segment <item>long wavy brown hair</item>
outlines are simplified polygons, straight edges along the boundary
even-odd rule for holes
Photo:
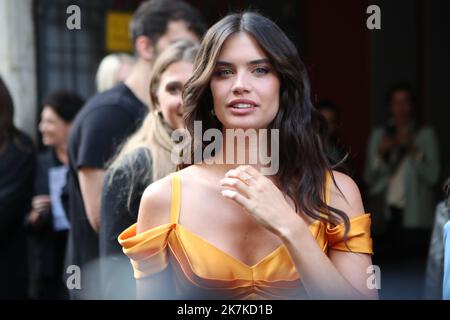
[[[229,14],[210,28],[203,39],[194,64],[194,74],[186,84],[183,95],[186,126],[193,139],[191,143],[191,159],[194,159],[195,146],[201,146],[203,152],[205,145],[200,141],[195,141],[194,121],[202,121],[202,130],[215,129],[222,130],[222,125],[211,112],[213,102],[209,84],[214,71],[217,58],[224,43],[234,33],[245,32],[252,36],[267,55],[280,80],[280,96],[278,113],[267,129],[279,129],[279,170],[275,177],[280,190],[293,201],[297,212],[303,212],[310,217],[335,226],[344,222],[346,236],[350,225],[348,216],[342,211],[327,205],[325,201],[326,175],[327,171],[331,174],[332,180],[336,186],[332,171],[334,167],[329,161],[326,154],[326,141],[325,137],[327,130],[325,120],[313,106],[310,97],[310,86],[306,69],[300,58],[295,46],[275,23],[259,14],[251,12]],[[179,168],[188,167],[192,163],[182,163]]]

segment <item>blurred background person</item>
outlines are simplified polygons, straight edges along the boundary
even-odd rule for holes
[[[29,233],[30,296],[34,299],[65,299],[67,294],[65,285],[63,281],[63,266],[68,230],[70,226],[62,200],[63,192],[66,182],[68,160],[67,155],[67,140],[72,121],[84,102],[82,98],[75,94],[67,91],[57,91],[47,96],[44,100],[39,130],[42,135],[42,143],[49,148],[38,155],[37,166],[32,203],[32,209],[26,220]]]
[[[96,75],[96,80],[97,92],[102,92],[112,88],[117,84],[123,82],[128,76],[131,72],[133,66],[135,62],[135,58],[131,55],[126,53],[111,53],[104,57],[100,63]]]
[[[24,223],[24,218],[29,211],[33,189],[33,182],[35,167],[35,156],[33,144],[30,138],[15,127],[13,122],[14,108],[11,96],[4,82],[0,76],[0,250],[1,254],[0,273],[0,299],[26,299],[28,295],[28,279],[26,233]]]
[[[100,247],[102,283],[106,299],[135,299],[135,282],[132,268],[117,239],[122,231],[137,222],[138,211],[141,197],[146,187],[154,181],[164,177],[175,170],[176,166],[171,159],[171,154],[174,144],[171,138],[172,131],[184,127],[182,100],[182,88],[192,74],[193,68],[193,63],[198,46],[192,42],[182,40],[165,49],[155,62],[150,82],[150,111],[140,128],[126,142],[113,160],[107,172],[103,189],[100,224]]]
[[[136,55],[136,62],[125,82],[95,96],[88,101],[75,119],[70,133],[68,149],[69,159],[69,213],[71,224],[68,242],[66,265],[78,265],[83,271],[81,275],[81,289],[69,291],[72,298],[81,299],[93,298],[101,295],[98,270],[99,245],[98,234],[100,226],[100,213],[101,199],[106,163],[114,155],[119,144],[141,124],[147,112],[150,98],[148,92],[151,71],[157,55],[173,42],[182,39],[187,39],[198,42],[205,29],[205,25],[199,12],[192,6],[181,0],[151,0],[142,3],[132,17],[130,24],[130,31]]]
[[[442,299],[443,285],[442,281],[444,270],[444,226],[450,219],[449,197],[450,193],[450,179],[447,180],[444,185],[445,200],[441,201],[436,207],[434,224],[431,239],[429,246],[425,280],[424,299]]]
[[[450,220],[450,212],[447,210],[448,216],[448,220],[444,227],[443,231],[444,235],[444,261],[443,282],[443,289],[442,293],[445,300],[450,300]],[[450,179],[448,179],[444,188],[447,196],[447,205],[450,205]]]
[[[365,171],[365,179],[369,187],[369,195],[377,197],[380,207],[378,212],[373,212],[374,220],[379,218],[378,216],[384,214],[387,221],[387,237],[382,239],[386,246],[382,250],[389,250],[396,256],[419,254],[425,256],[427,249],[433,219],[434,205],[433,188],[438,181],[440,164],[438,143],[433,128],[419,124],[416,112],[416,98],[412,88],[407,84],[398,84],[389,90],[386,100],[389,109],[390,117],[386,124],[375,129],[371,134],[368,146]]]

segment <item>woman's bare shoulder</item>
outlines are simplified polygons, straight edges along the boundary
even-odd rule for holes
[[[200,165],[194,164],[179,171],[176,173],[180,176],[183,186],[183,187],[190,188],[196,187],[206,181],[207,181],[210,176],[210,171],[208,165],[203,165],[205,164]]]
[[[139,233],[144,231],[170,222],[170,210],[172,198],[172,176],[169,175],[161,179],[150,184],[145,190],[141,199],[138,217],[137,232]],[[183,190],[184,189],[195,190],[200,183],[204,180],[204,169],[199,166],[193,165],[181,170],[176,173],[180,177]]]
[[[333,171],[334,181],[335,179],[336,185],[331,180],[330,191],[330,206],[340,210],[346,213],[350,219],[365,213],[364,207],[362,201],[360,190],[354,180],[349,176],[343,173],[337,171]]]
[[[137,232],[139,233],[144,231],[169,222],[170,214],[169,216],[171,200],[171,175],[154,182],[147,187],[144,192],[141,199],[139,210],[137,228]]]

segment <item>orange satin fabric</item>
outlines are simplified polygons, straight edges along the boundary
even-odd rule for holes
[[[181,298],[240,299],[286,299],[307,298],[306,293],[302,286],[300,278],[285,246],[281,245],[253,266],[247,265],[219,249],[182,226],[178,222],[181,197],[181,184],[179,175],[175,173],[172,176],[172,202],[169,223],[153,228],[142,233],[136,235],[136,223],[122,232],[118,239],[123,248],[124,253],[129,257],[133,267],[135,278],[138,279],[155,274],[163,270],[170,264],[174,272],[177,291]],[[372,240],[370,236],[370,214],[363,214],[351,220],[350,230],[347,236],[347,246],[343,240],[345,228],[341,225],[331,228],[324,223],[317,220],[308,227],[321,249],[325,252],[329,249],[359,253],[372,254]],[[327,173],[326,194],[326,202],[329,203],[330,177]]]

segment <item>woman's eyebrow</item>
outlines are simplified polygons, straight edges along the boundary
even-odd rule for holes
[[[166,83],[165,87],[168,88],[166,87],[177,86],[182,86],[182,85],[181,81],[179,81],[173,80],[175,81],[170,81]]]
[[[229,62],[223,61],[217,61],[216,64],[216,66],[232,66],[233,64]]]
[[[249,65],[256,65],[261,64],[270,63],[269,60],[270,59],[264,58],[262,59],[253,60],[247,63]]]

